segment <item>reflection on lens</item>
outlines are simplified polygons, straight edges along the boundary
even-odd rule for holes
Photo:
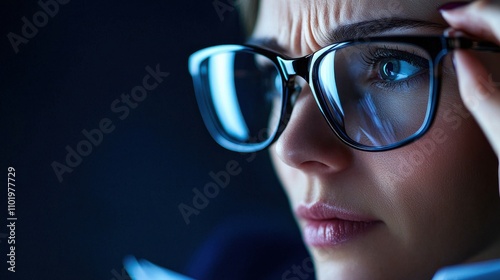
[[[209,75],[208,77],[211,95],[215,111],[221,122],[222,127],[227,131],[227,133],[236,139],[243,140],[248,137],[249,131],[243,116],[242,116],[238,98],[236,94],[236,90],[234,82],[234,70],[232,69],[234,61],[235,53],[224,53],[212,57],[208,65],[209,69],[209,73],[218,73],[215,75]]]
[[[430,56],[423,50],[417,46],[395,43],[359,43],[330,50],[322,58],[318,68],[318,74],[321,96],[327,105],[332,121],[351,139],[363,145],[373,147],[390,145],[406,139],[413,135],[423,126],[428,110],[431,88],[431,63]]]
[[[243,51],[237,51],[220,53],[211,56],[201,65],[206,68],[203,79],[210,92],[209,96],[213,118],[219,131],[229,140],[235,143],[246,144],[262,143],[273,137],[277,130],[281,114],[282,94],[282,82],[280,74],[273,62],[264,56]],[[272,128],[268,125],[272,123]]]

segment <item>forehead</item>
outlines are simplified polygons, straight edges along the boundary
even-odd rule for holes
[[[358,24],[362,22],[372,21],[387,22],[392,19],[396,22],[403,22],[402,20],[411,20],[415,22],[425,22],[443,26],[447,25],[438,12],[438,7],[447,1],[425,0],[406,1],[392,0],[275,0],[260,0],[258,20],[252,37],[271,39],[291,53],[298,55],[304,55],[312,52],[324,46],[332,43],[332,33],[348,25]],[[369,34],[373,36],[382,34]]]

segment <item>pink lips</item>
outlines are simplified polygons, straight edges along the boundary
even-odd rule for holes
[[[348,241],[352,240],[371,229],[380,222],[372,218],[355,213],[323,203],[316,203],[309,207],[305,206],[298,207],[295,214],[301,219],[305,221],[305,225],[303,231],[304,238],[306,243],[312,246],[319,247],[325,247],[338,245]]]

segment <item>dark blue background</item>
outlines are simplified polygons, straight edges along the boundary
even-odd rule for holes
[[[298,236],[286,199],[274,175],[266,152],[259,153],[251,163],[244,160],[249,156],[225,151],[214,143],[205,128],[198,112],[187,65],[188,55],[200,48],[216,44],[243,42],[236,11],[224,12],[222,21],[211,1],[86,1],[73,0],[60,6],[58,13],[26,44],[21,44],[16,55],[6,35],[11,32],[21,35],[22,16],[32,21],[33,15],[42,8],[34,1],[2,1],[0,12],[0,148],[1,156],[0,177],[7,181],[7,166],[16,168],[16,274],[7,274],[6,253],[7,184],[0,186],[0,279],[119,279],[115,275],[121,275],[123,257],[130,254],[180,272],[191,272],[199,260],[199,250],[222,224],[237,236],[242,232],[269,232],[270,236],[289,234],[294,243]],[[229,185],[186,225],[178,209],[180,203],[192,204],[193,188],[201,189],[212,180],[208,173],[223,170],[230,159],[239,162],[242,173],[232,177]],[[104,135],[102,142],[70,173],[65,173],[60,184],[50,164],[54,161],[64,164],[68,145],[74,148],[84,137],[80,131],[95,129],[103,118],[111,119],[116,128],[113,132]],[[157,65],[170,75],[122,121],[109,105],[122,94],[141,84],[148,65],[153,68]],[[223,264],[232,267],[243,259],[230,258]],[[246,247],[273,251],[273,245],[267,245]],[[249,243],[262,241],[260,237]]]

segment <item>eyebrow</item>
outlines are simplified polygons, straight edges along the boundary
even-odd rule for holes
[[[340,26],[330,32],[327,37],[327,41],[331,44],[344,41],[369,37],[372,37],[382,33],[397,29],[403,29],[426,28],[438,31],[442,31],[448,26],[438,23],[413,19],[390,17],[392,18],[383,18],[359,22]],[[283,52],[287,49],[283,46],[279,45],[275,38],[251,38],[246,42],[249,44],[261,46],[280,52]]]

